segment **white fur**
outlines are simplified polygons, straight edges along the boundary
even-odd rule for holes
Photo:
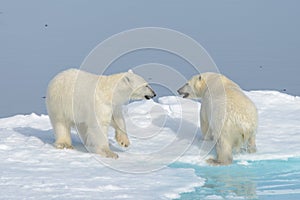
[[[214,73],[203,73],[203,74],[192,77],[187,84],[177,91],[181,94],[188,94],[187,98],[201,98],[201,109],[200,113],[201,131],[205,139],[213,139],[216,143],[217,159],[210,159],[208,162],[212,164],[217,164],[226,165],[232,163],[232,152],[234,151],[239,152],[245,144],[248,152],[252,153],[256,151],[255,139],[258,120],[257,110],[253,102],[245,95],[237,84],[222,75]]]
[[[122,105],[132,99],[136,100],[145,98],[145,96],[152,98],[155,94],[144,79],[132,72],[128,72],[107,76],[100,76],[75,69],[70,69],[60,73],[51,80],[48,87],[46,99],[47,110],[56,136],[55,146],[58,148],[72,148],[72,143],[70,135],[70,128],[75,127],[88,150],[92,152],[97,153],[105,157],[117,158],[119,156],[110,150],[107,136],[109,125],[113,126],[115,130],[115,138],[120,145],[127,147],[130,143],[127,136],[125,123],[122,114]]]

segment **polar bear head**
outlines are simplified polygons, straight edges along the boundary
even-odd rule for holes
[[[205,73],[193,76],[186,84],[176,91],[181,95],[183,95],[183,98],[202,98],[205,94],[208,91],[212,92],[214,90],[215,92],[216,88],[223,88],[223,82],[226,81],[224,76],[220,74],[209,72]],[[217,86],[222,86],[220,87],[215,87]]]
[[[128,72],[124,73],[122,80],[122,84],[119,86],[123,89],[120,90],[129,91],[130,99],[133,100],[137,100],[146,99],[148,100],[156,96],[155,92],[153,90],[145,80],[140,76],[134,73],[130,70]]]

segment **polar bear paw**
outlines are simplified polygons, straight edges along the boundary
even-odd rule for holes
[[[215,166],[228,165],[232,163],[233,162],[227,161],[221,162],[221,161],[211,158],[205,161],[210,165]]]
[[[72,145],[65,143],[55,143],[54,146],[58,149],[74,149]]]
[[[255,146],[251,147],[248,147],[247,150],[248,153],[256,153],[256,151],[257,151]]]
[[[123,133],[117,133],[115,137],[116,139],[116,140],[120,146],[127,147],[130,145],[130,142],[127,135]]]
[[[108,149],[103,149],[105,150],[101,150],[99,153],[100,155],[104,157],[109,158],[117,159],[119,157],[117,153],[115,153],[112,151]]]
[[[223,165],[222,164],[222,163],[215,159],[211,158],[205,161],[210,165],[215,166]]]

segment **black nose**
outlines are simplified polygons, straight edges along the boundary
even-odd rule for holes
[[[153,91],[153,95],[145,95],[145,98],[148,100],[155,97],[156,95]]]
[[[152,93],[153,94],[151,98],[155,97],[156,95],[156,94],[153,89],[148,86],[149,90],[150,89]]]
[[[178,89],[177,92],[178,94],[182,94],[182,90],[181,92],[182,88]]]
[[[184,92],[182,91],[184,87],[188,86],[188,83],[186,83],[186,84],[182,86],[182,87],[177,90],[178,94],[182,94]]]

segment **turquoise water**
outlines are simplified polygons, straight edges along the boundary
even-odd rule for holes
[[[270,199],[274,200],[291,199],[300,200],[300,158],[292,158],[285,160],[275,160],[253,161],[248,161],[248,165],[243,165],[235,163],[230,166],[215,167],[205,166],[201,166],[179,163],[172,164],[171,167],[178,168],[193,168],[198,176],[205,179],[205,184],[201,187],[196,188],[194,192],[181,194],[180,200],[203,199]]]

